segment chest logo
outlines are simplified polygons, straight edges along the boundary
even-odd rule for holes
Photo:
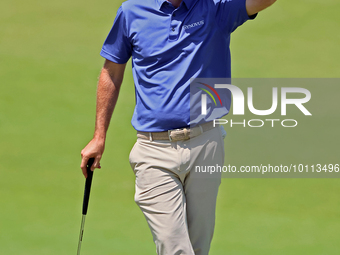
[[[203,25],[204,25],[205,21],[204,23],[204,20],[200,20],[202,21],[195,22],[191,24],[185,25],[183,26],[184,30],[187,30],[195,27],[199,27]]]

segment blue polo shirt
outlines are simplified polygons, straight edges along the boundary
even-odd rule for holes
[[[190,78],[226,78],[231,76],[229,43],[230,45],[230,34],[239,26],[249,19],[246,11],[245,0],[183,0],[180,6],[176,8],[170,3],[165,0],[129,0],[121,5],[118,11],[112,28],[101,50],[101,56],[113,62],[120,64],[126,63],[132,56],[132,70],[134,79],[136,104],[132,119],[132,125],[137,131],[154,132],[165,131],[171,129],[184,127],[196,124],[190,122]],[[228,113],[229,109],[225,108],[220,117]]]

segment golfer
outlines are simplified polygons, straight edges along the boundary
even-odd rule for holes
[[[96,158],[91,170],[101,167],[100,162],[104,150],[106,135],[111,117],[119,94],[127,61],[132,57],[132,70],[134,79],[136,104],[131,123],[137,132],[137,140],[131,151],[129,159],[136,178],[135,185],[135,201],[143,213],[151,230],[158,254],[167,255],[208,255],[214,230],[216,201],[219,186],[221,181],[220,177],[206,178],[193,175],[195,166],[223,165],[224,155],[223,131],[218,127],[214,127],[211,121],[203,119],[190,119],[190,78],[231,78],[229,42],[231,33],[247,20],[255,18],[256,14],[272,4],[274,0],[129,0],[121,5],[117,13],[113,26],[102,47],[101,54],[106,60],[98,81],[95,131],[93,138],[81,153],[82,157],[81,168],[86,178],[86,164],[89,158]],[[248,44],[251,48],[251,37]],[[226,108],[224,115],[229,112]]]

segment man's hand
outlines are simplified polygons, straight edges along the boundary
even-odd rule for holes
[[[246,0],[246,7],[248,15],[251,16],[263,10],[273,4],[276,0]]]
[[[91,167],[91,171],[94,171],[95,168],[101,168],[100,163],[101,158],[104,151],[105,145],[105,141],[99,139],[93,138],[81,152],[82,159],[81,166],[82,172],[86,179],[87,177],[87,163],[90,158],[95,158],[94,162]]]

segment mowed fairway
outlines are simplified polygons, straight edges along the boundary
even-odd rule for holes
[[[0,176],[0,255],[33,255],[75,254],[78,242],[84,181],[80,168],[80,151],[92,137],[94,128],[96,83],[103,61],[99,54],[103,42],[110,29],[121,1],[35,1],[12,0],[1,3],[0,14]],[[340,179],[223,179],[218,200],[216,229],[210,255],[302,255],[331,255],[340,253],[339,237],[340,233]],[[339,77],[340,37],[339,31],[340,21],[338,14],[340,3],[336,0],[301,0],[297,1],[279,1],[255,20],[247,23],[236,31],[232,37],[233,77],[286,78],[316,78]],[[128,161],[129,152],[135,140],[135,132],[130,123],[134,105],[134,87],[129,62],[118,103],[108,134],[106,148],[102,162],[102,169],[95,171],[82,248],[82,255],[99,254],[104,255],[145,255],[156,254],[150,231],[142,214],[134,202],[134,176]],[[263,134],[255,137],[238,131],[233,138],[230,131],[231,146],[227,150],[235,162],[242,162],[243,157],[261,149],[260,137],[268,144],[268,138]],[[338,125],[339,114],[335,110],[333,116],[326,116],[332,128],[317,128],[332,143],[322,142],[324,155],[339,155],[339,147],[334,145],[339,138],[334,122]],[[301,155],[314,154],[318,144],[311,146],[310,142],[296,140],[306,144]],[[340,156],[329,158],[333,164],[340,163]],[[332,108],[332,102],[325,97],[326,109]],[[315,110],[322,116],[322,107]],[[290,151],[289,146],[278,151]],[[311,140],[315,134],[309,130]],[[278,142],[286,140],[282,135]]]

